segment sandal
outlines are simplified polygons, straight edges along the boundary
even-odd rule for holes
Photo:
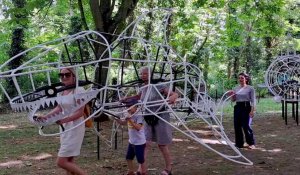
[[[162,171],[161,174],[162,175],[172,175],[171,171],[166,169]]]
[[[146,173],[142,173],[138,171],[137,171],[135,175],[146,175]]]
[[[256,149],[256,146],[255,145],[252,145],[248,146],[248,149]]]

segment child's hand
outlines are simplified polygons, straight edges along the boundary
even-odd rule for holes
[[[131,115],[129,115],[125,117],[126,122],[127,121],[131,119]]]
[[[175,104],[177,97],[175,96],[170,96],[169,99],[169,104]]]

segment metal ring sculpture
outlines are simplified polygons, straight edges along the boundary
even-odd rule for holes
[[[267,70],[265,74],[265,83],[267,86],[269,90],[276,98],[279,101],[283,99],[284,100],[285,95],[288,91],[292,89],[296,89],[300,87],[300,55],[296,55],[296,53],[292,54],[288,54],[279,56],[278,58],[273,61]],[[299,96],[299,92],[297,96],[294,95],[295,99],[300,99]]]

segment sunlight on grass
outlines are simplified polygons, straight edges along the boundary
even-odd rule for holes
[[[42,153],[37,156],[23,156],[24,159],[29,160],[43,160],[48,158],[53,157],[53,155],[46,153]]]
[[[0,129],[13,129],[17,128],[17,125],[0,125]]]
[[[224,141],[222,141],[220,142],[219,140],[211,139],[201,139],[204,143],[209,144],[219,144],[226,145],[228,144]]]
[[[199,138],[199,141],[200,139],[203,143],[210,144],[219,144],[226,145],[228,144],[224,141],[222,141],[220,142],[219,140],[213,139],[203,139]],[[171,141],[176,142],[190,142],[190,140],[186,139],[179,139],[173,138],[173,140]]]
[[[173,138],[172,141],[175,142],[190,142],[190,140],[186,139],[179,139]]]
[[[198,147],[190,146],[188,146],[187,149],[190,149],[195,150],[200,149]]]
[[[0,163],[0,168],[3,167],[7,168],[14,167],[22,167],[24,164],[23,160],[24,161],[29,160],[45,160],[45,159],[53,157],[53,155],[46,153],[42,153],[36,156],[22,156],[22,160],[11,160],[6,162]]]
[[[261,98],[258,103],[258,100],[256,106],[257,107],[256,112],[258,114],[274,114],[281,113],[281,103],[278,103],[274,101],[272,97],[269,97],[265,98]],[[233,116],[233,110],[235,103],[229,102],[224,106],[223,113],[224,114],[231,116]],[[288,108],[290,108],[289,106]]]
[[[15,160],[17,161],[10,161],[2,163],[0,163],[0,167],[7,167],[22,166],[23,165],[23,161],[19,160]]]
[[[272,110],[274,111],[270,110],[263,113],[266,114],[272,114],[281,113],[283,111],[279,110],[276,111]]]
[[[275,149],[271,150],[267,150],[270,152],[281,152],[283,150],[281,149]]]
[[[200,130],[192,130],[192,132],[205,135],[212,135],[212,131]]]
[[[283,150],[279,148],[277,148],[269,150],[261,148],[260,150],[264,152],[269,152],[276,153],[284,151]]]

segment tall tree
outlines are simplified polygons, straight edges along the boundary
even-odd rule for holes
[[[256,31],[259,32],[258,36],[262,38],[263,38],[264,41],[266,54],[265,61],[266,68],[270,65],[273,58],[274,52],[275,47],[279,44],[279,37],[283,35],[284,34],[284,30],[283,23],[284,25],[283,14],[283,8],[285,3],[284,0],[275,0],[271,1],[265,0],[261,0],[263,1],[256,1],[255,3],[255,7],[257,11],[256,17],[256,22],[254,27],[256,27]]]
[[[24,51],[25,49],[24,43],[25,41],[24,36],[25,38],[25,29],[27,26],[27,21],[28,23],[27,16],[28,14],[25,8],[24,8],[26,4],[26,0],[12,0],[12,3],[14,7],[12,8],[13,12],[11,15],[12,21],[13,22],[15,22],[15,26],[12,30],[12,36],[10,49],[8,52],[9,57],[12,57]],[[25,55],[21,55],[9,63],[9,69],[14,69],[22,64],[22,60],[24,59]],[[13,86],[14,84],[12,79],[8,79],[8,84],[9,86]],[[8,89],[8,93],[12,95],[16,93],[15,91],[10,91],[13,89],[9,88]]]
[[[24,44],[25,40],[24,41],[25,34],[24,36],[25,29],[27,26],[28,21],[27,18],[28,13],[25,8],[24,8],[26,4],[26,0],[12,0],[13,6],[15,7],[11,10],[15,12],[13,13],[12,14],[12,21],[16,23],[15,26],[12,31],[12,36],[11,47],[9,51],[9,56],[12,57],[25,50]],[[19,66],[20,66],[22,60],[24,56],[20,56],[12,62],[10,64],[10,69],[13,69]]]
[[[95,26],[95,30],[103,34],[106,38],[109,43],[113,42],[115,38],[113,34],[119,34],[123,30],[126,25],[126,20],[133,12],[139,0],[121,0],[119,5],[116,4],[116,0],[89,0],[89,2],[94,22]],[[104,62],[97,68],[95,76],[95,81],[103,85],[105,84],[107,76],[107,69],[104,69],[104,67],[108,67],[108,62]],[[96,47],[97,55],[101,55],[106,48],[97,44]]]
[[[229,1],[228,6],[228,16],[226,24],[226,28],[228,39],[227,37],[228,55],[228,59],[229,59],[228,63],[228,67],[231,68],[232,66],[232,70],[229,70],[228,78],[230,79],[232,78],[236,78],[239,71],[240,61],[240,48],[242,41],[242,34],[241,36],[242,29],[242,25],[238,22],[237,11],[237,2],[233,1]]]

